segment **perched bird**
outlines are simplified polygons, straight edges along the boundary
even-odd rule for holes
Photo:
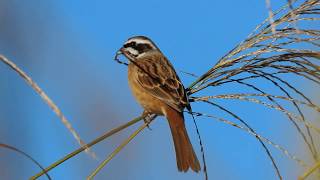
[[[129,60],[128,69],[128,78],[129,84],[134,96],[144,109],[144,114],[153,114],[165,116],[168,120],[172,135],[175,148],[177,165],[179,171],[187,172],[189,168],[196,172],[200,172],[200,165],[187,133],[184,121],[183,110],[184,108],[191,109],[184,87],[174,69],[172,65],[155,44],[149,38],[142,36],[136,36],[127,40],[121,49],[117,52],[117,56],[122,54]]]

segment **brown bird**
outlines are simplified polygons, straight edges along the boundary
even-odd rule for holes
[[[200,172],[200,165],[187,133],[184,121],[183,110],[185,107],[191,111],[191,108],[184,87],[174,69],[172,65],[159,49],[149,38],[142,36],[136,36],[127,40],[121,49],[117,52],[117,56],[122,54],[129,60],[128,71],[128,76],[129,84],[134,96],[144,109],[144,114],[149,114],[164,115],[168,120],[172,135],[175,148],[177,165],[179,171],[187,172],[189,168],[196,172]]]

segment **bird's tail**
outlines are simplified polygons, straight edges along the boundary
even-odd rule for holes
[[[183,113],[177,111],[169,107],[167,110],[166,115],[170,126],[173,139],[175,148],[177,165],[179,171],[187,172],[190,167],[194,172],[199,172],[201,167],[200,166],[199,161],[194,151],[186,130],[184,120]]]

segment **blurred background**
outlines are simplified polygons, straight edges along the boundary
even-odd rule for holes
[[[205,72],[216,63],[218,59],[230,50],[243,39],[260,23],[269,15],[264,1],[249,0],[233,1],[202,0],[198,1],[141,0],[133,1],[110,1],[94,0],[90,1],[60,0],[48,1],[32,0],[27,1],[9,0],[0,0],[0,52],[15,63],[34,79],[62,110],[77,131],[87,143],[107,131],[140,115],[143,110],[132,97],[127,84],[127,70],[125,66],[114,63],[113,58],[115,53],[126,39],[134,35],[145,35],[152,38],[174,65],[184,83],[187,87],[195,78],[179,72],[184,71],[200,75]],[[0,143],[10,144],[28,153],[46,167],[63,156],[79,147],[77,143],[61,122],[32,89],[8,67],[0,62]],[[198,122],[206,152],[206,157],[209,177],[213,179],[254,179],[269,180],[277,178],[270,161],[258,141],[246,133],[212,119],[198,118]],[[152,130],[146,129],[98,174],[97,179],[133,180],[150,179],[154,180],[167,179],[203,179],[203,174],[177,172],[174,149],[168,125],[164,118],[158,118],[151,126]],[[236,111],[261,134],[274,140],[300,157],[310,159],[299,136],[282,114],[251,103],[242,103],[230,100],[222,102],[225,106]],[[98,154],[98,160],[93,159],[84,153],[72,158],[49,173],[53,179],[85,179],[112,150],[138,127],[134,126],[95,146],[92,150]],[[41,170],[24,157],[6,149],[0,149],[0,179],[27,179]],[[285,179],[294,179],[303,172],[295,162],[287,158],[274,148],[270,147]],[[200,148],[191,118],[187,115],[186,122],[190,136],[200,159]],[[224,117],[224,113],[202,105],[195,105],[195,111],[205,112]],[[319,101],[319,88],[304,88],[308,95]],[[239,87],[232,87],[228,89],[212,90],[212,95],[220,94]],[[284,1],[272,1],[272,8],[276,9],[285,4]],[[296,81],[302,87],[312,86],[302,81]],[[312,120],[317,118],[311,111]]]

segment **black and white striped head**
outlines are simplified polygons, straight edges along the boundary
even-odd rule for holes
[[[128,58],[132,60],[133,60],[145,55],[145,54],[155,50],[159,50],[155,44],[148,38],[144,36],[135,36],[130,38],[124,43],[124,44],[122,48],[120,49],[121,53],[125,55]]]

